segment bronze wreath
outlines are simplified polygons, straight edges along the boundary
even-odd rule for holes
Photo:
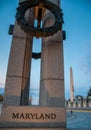
[[[50,2],[47,0],[43,0],[43,7],[47,8],[48,9],[53,13],[55,17],[55,21],[54,25],[44,28],[41,28],[30,26],[26,20],[25,19],[25,13],[29,8],[34,7],[39,5],[39,0],[34,0],[36,1],[32,0],[28,0],[26,1],[21,3],[17,9],[16,19],[18,24],[21,26],[21,30],[22,29],[27,33],[33,36],[38,37],[46,37],[52,35],[57,32],[57,31],[62,29],[63,17],[62,10],[57,6],[51,2]]]

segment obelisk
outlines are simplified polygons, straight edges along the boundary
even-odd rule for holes
[[[70,99],[72,103],[74,99],[74,86],[73,75],[73,71],[71,66],[70,69]]]

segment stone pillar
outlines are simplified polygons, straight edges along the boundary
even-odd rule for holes
[[[22,105],[27,105],[28,103],[29,96],[29,92],[30,74],[31,61],[32,51],[32,42],[33,38],[25,33],[24,33],[23,29],[22,31],[20,27],[16,22],[14,27],[13,34],[12,43],[11,47],[9,61],[7,73],[5,89],[5,92],[3,104],[6,106],[8,105],[13,106],[13,105],[17,106]],[[32,10],[28,10],[25,16],[28,21],[33,25],[34,15],[34,11]]]
[[[75,109],[76,105],[76,101],[73,102],[73,106]]]
[[[90,104],[87,106],[91,107],[91,99],[88,104]]]
[[[78,101],[78,106],[80,109],[81,105],[81,102]]]
[[[86,102],[87,101],[83,100],[83,107],[86,107]]]
[[[71,106],[71,102],[69,100],[68,105],[69,109]]]
[[[59,107],[65,107],[64,87],[64,69],[63,52],[63,46],[62,31],[58,31],[57,33],[52,36],[45,38],[43,38],[42,43],[42,47],[41,64],[41,75],[40,92],[40,106]],[[43,26],[46,27],[50,26],[50,25],[54,24],[55,18],[53,14],[50,11],[46,10],[44,15],[43,22]],[[58,6],[59,0],[55,0],[53,1],[51,0],[51,2],[55,2]]]

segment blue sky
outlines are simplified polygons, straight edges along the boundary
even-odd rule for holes
[[[68,94],[69,88],[69,80],[70,82],[69,75],[69,69],[71,65],[73,69],[74,81],[75,93],[78,94],[86,95],[89,87],[91,86],[91,57],[91,50],[90,52],[91,44],[91,23],[90,25],[91,17],[91,1],[89,0],[63,0],[62,3],[62,7],[64,15],[64,22],[65,20],[64,27],[63,27],[66,31],[67,38],[64,42],[64,57],[65,75],[65,82],[66,94]]]
[[[64,42],[64,63],[65,83],[65,89],[66,97],[69,97],[70,83],[70,79],[69,74],[70,76],[69,70],[70,72],[70,66],[72,66],[73,70],[75,95],[76,94],[80,94],[84,96],[87,94],[88,89],[91,85],[91,50],[90,52],[91,44],[91,0],[61,0],[61,4],[64,16],[64,21],[63,30],[67,31],[66,32],[66,39]],[[6,75],[8,62],[9,55],[12,38],[12,36],[8,35],[8,29],[10,24],[14,24],[15,20],[16,9],[18,5],[18,0],[1,0],[0,3],[0,18],[1,16],[0,23],[0,86],[4,86],[5,82]],[[39,77],[41,76],[37,75],[40,73],[39,67],[40,69],[40,60],[33,60],[32,63],[32,69],[31,88],[37,89],[39,86]],[[41,45],[40,41],[42,41],[35,38],[34,41],[34,46],[33,50],[39,52],[41,49]]]

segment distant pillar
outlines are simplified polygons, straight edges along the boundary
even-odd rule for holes
[[[29,96],[29,92],[30,74],[31,59],[32,55],[32,42],[33,38],[20,29],[20,26],[15,23],[13,34],[12,43],[10,53],[8,68],[7,73],[5,89],[5,92],[3,104],[6,106],[9,105],[13,106],[26,105],[28,104]],[[28,10],[26,14],[26,18],[29,22],[30,20],[30,24],[33,25],[34,15],[34,11],[32,10]]]
[[[40,92],[40,106],[48,106],[52,107],[53,106],[57,106],[64,107],[65,105],[64,87],[64,69],[63,52],[63,46],[62,31],[58,31],[57,33],[52,36],[45,38],[43,38],[42,42],[42,46],[41,63],[41,75]],[[55,19],[53,15],[50,11],[46,10],[44,15],[43,22],[43,26],[46,27],[51,25],[54,24]],[[55,4],[59,5],[59,0],[55,0],[53,1],[51,0],[51,2],[55,2]]]
[[[73,71],[71,66],[70,69],[70,99],[72,103],[74,99],[74,88],[73,75]]]

